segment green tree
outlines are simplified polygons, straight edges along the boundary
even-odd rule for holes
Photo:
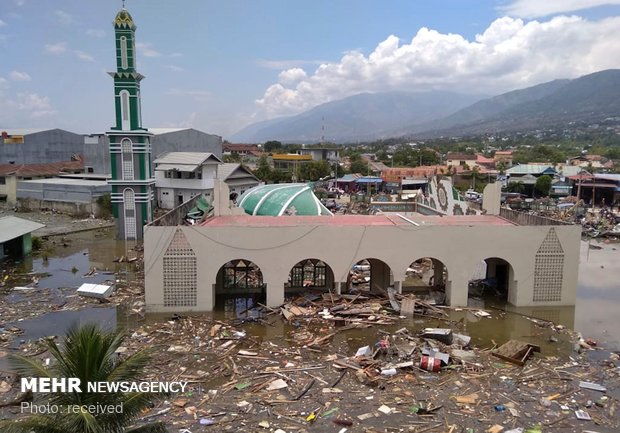
[[[274,151],[280,150],[284,147],[280,141],[270,140],[272,141],[268,141],[263,144],[263,150],[266,152],[270,153]]]
[[[506,189],[507,192],[518,193],[523,193],[525,189],[524,183],[520,182],[509,182]]]
[[[552,179],[550,176],[546,175],[541,175],[536,181],[535,186],[535,190],[539,192],[542,196],[548,196],[551,188],[552,183]]]
[[[257,166],[253,173],[256,177],[265,182],[272,180],[272,168],[270,167],[268,159],[266,154],[262,154],[259,159]]]
[[[119,382],[136,380],[151,360],[148,351],[140,351],[124,359],[117,357],[116,352],[123,342],[124,336],[120,333],[103,331],[95,324],[87,324],[69,329],[61,348],[51,338],[45,342],[53,361],[49,367],[36,360],[17,355],[11,357],[10,361],[16,373],[23,377],[52,378],[80,378],[82,392],[38,394],[41,401],[35,400],[35,404],[54,405],[65,408],[86,407],[90,405],[122,405],[122,413],[109,413],[95,414],[83,409],[54,414],[50,413],[33,415],[24,419],[0,422],[0,430],[4,433],[66,433],[70,432],[91,433],[163,433],[167,431],[163,423],[157,422],[137,427],[133,425],[142,412],[164,396],[160,394],[135,392],[131,393],[111,392],[100,393],[87,391],[86,384],[90,382]]]

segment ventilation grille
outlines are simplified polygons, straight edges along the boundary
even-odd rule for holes
[[[535,260],[533,302],[554,302],[561,301],[563,279],[564,259],[564,251],[553,227],[551,228],[538,250]]]
[[[173,238],[163,258],[164,288],[164,307],[192,307],[197,305],[197,276],[196,259],[195,254],[188,241],[181,229],[177,229]]]

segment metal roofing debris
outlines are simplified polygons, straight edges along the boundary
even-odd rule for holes
[[[100,298],[105,298],[109,297],[113,290],[113,286],[109,285],[99,284],[84,283],[78,288],[77,293],[80,295],[89,297]]]
[[[12,216],[7,216],[0,218],[0,244],[32,232],[38,229],[45,227],[45,225],[32,221]]]

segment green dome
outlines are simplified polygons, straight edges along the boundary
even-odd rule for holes
[[[258,186],[251,189],[241,195],[238,201],[238,205],[244,209],[247,214],[251,215],[274,216],[282,216],[288,209],[291,214],[307,216],[333,215],[318,199],[314,194],[311,187],[307,184],[292,183],[290,184],[274,184]]]

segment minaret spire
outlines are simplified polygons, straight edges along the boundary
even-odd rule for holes
[[[125,8],[125,0],[122,0],[123,9],[118,12],[113,23],[115,36],[116,70],[108,74],[114,79],[115,113],[115,125],[107,132],[112,176],[108,182],[112,187],[112,195],[113,213],[117,223],[118,238],[123,239],[141,240],[143,236],[143,225],[153,220],[154,180],[152,170],[150,134],[142,125],[140,83],[144,76],[137,72],[135,34],[137,27],[130,14]]]

